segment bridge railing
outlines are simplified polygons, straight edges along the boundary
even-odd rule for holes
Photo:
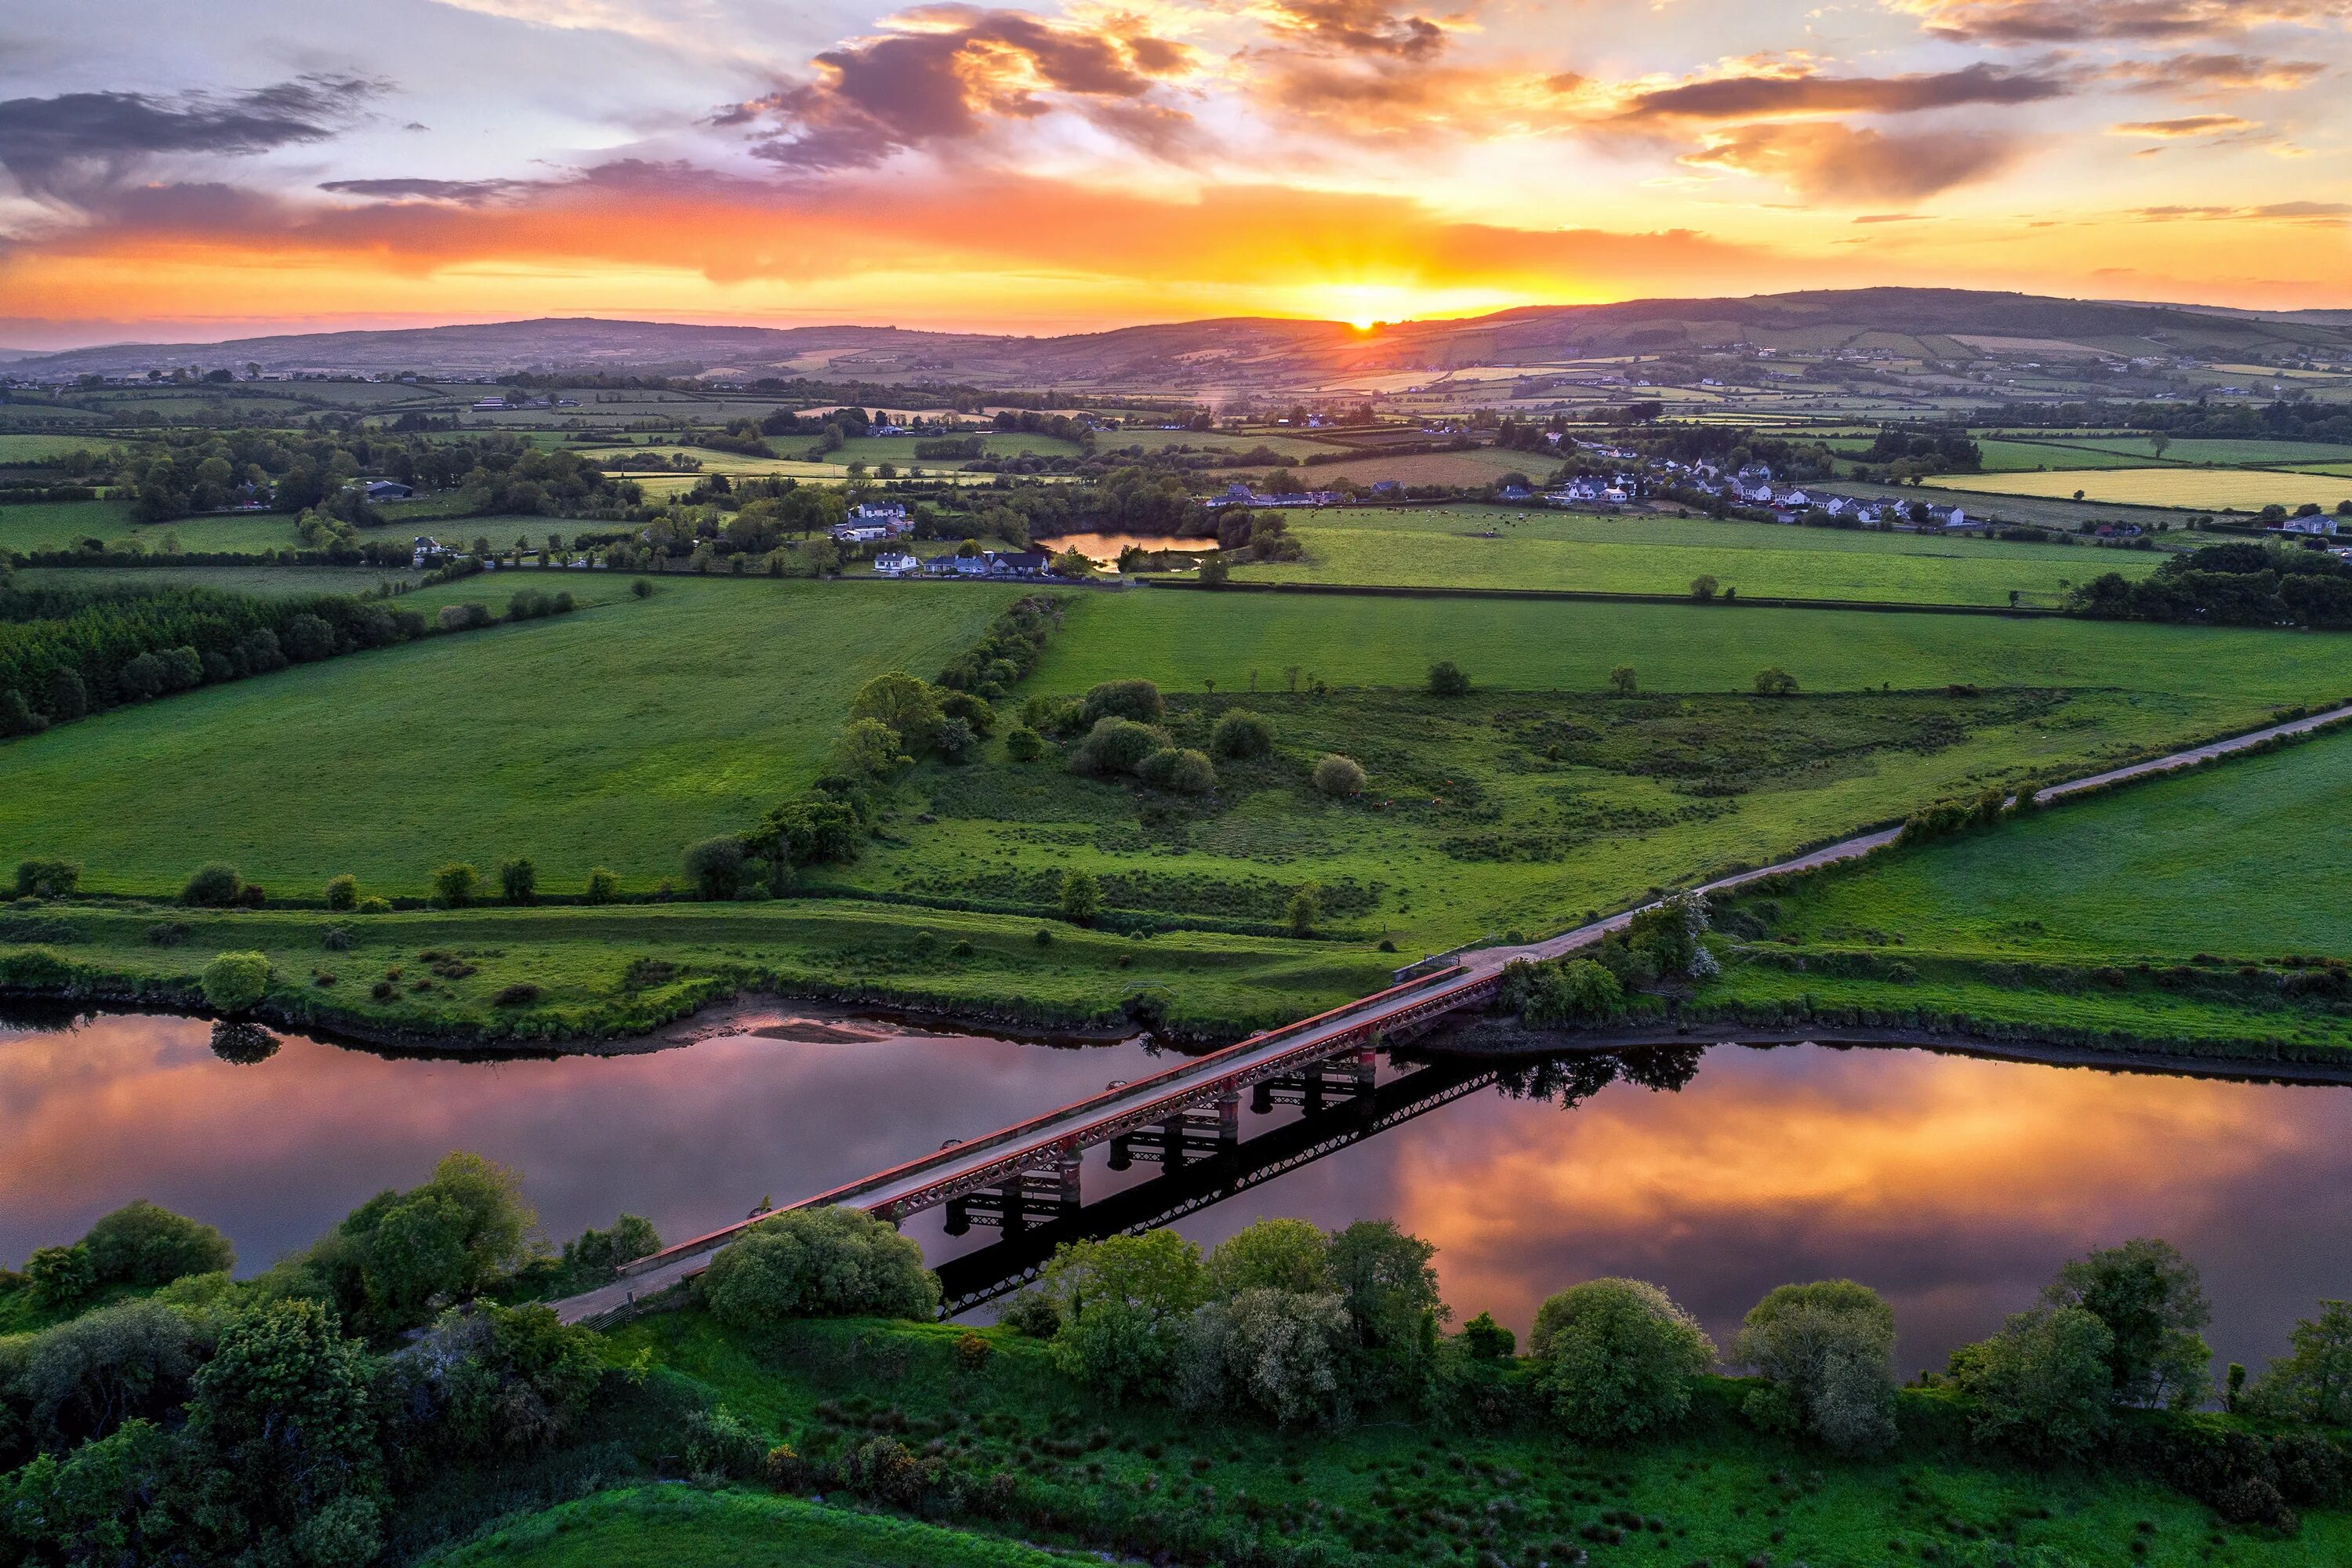
[[[1063,1106],[978,1139],[936,1151],[791,1205],[793,1208],[827,1206],[854,1198],[859,1192],[917,1176],[925,1171],[950,1167],[995,1149],[1008,1149],[1091,1107],[1108,1108],[1138,1100],[1149,1104],[1160,1091],[1187,1079],[1218,1077],[1217,1065],[1238,1055],[1258,1051],[1276,1040],[1320,1028],[1348,1016],[1428,989],[1465,972],[1458,965],[1445,971],[1416,978],[1272,1030],[1261,1032],[1218,1051],[1186,1060],[1153,1075]],[[655,1269],[679,1258],[711,1249],[767,1216],[764,1212],[691,1238],[625,1266],[619,1272],[624,1278]]]

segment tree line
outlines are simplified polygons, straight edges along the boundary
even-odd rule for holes
[[[2154,574],[2135,582],[2116,573],[2105,573],[2069,593],[2067,607],[2078,614],[2103,618],[2258,626],[2297,626],[2325,628],[2352,627],[2352,564],[2323,551],[2280,548],[2248,542],[2207,546],[2167,560]]]

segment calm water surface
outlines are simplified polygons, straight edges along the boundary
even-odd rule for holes
[[[1486,1088],[1179,1222],[1204,1244],[1265,1215],[1303,1215],[1328,1226],[1386,1215],[1437,1243],[1445,1294],[1464,1317],[1486,1309],[1522,1331],[1548,1291],[1596,1274],[1655,1279],[1724,1338],[1761,1291],[1786,1280],[1851,1275],[1886,1292],[1902,1321],[1904,1366],[1939,1365],[1951,1346],[1995,1330],[2069,1255],[2139,1234],[2170,1237],[2204,1269],[2218,1356],[2260,1365],[2322,1296],[2352,1296],[2352,1089],[2269,1086],[1999,1063],[1919,1050],[1710,1049],[1678,1091],[1613,1083],[1575,1104]],[[639,1212],[677,1238],[741,1215],[765,1195],[784,1202],[1164,1066],[1140,1041],[1076,1047],[949,1035],[824,1045],[738,1036],[637,1056],[492,1062],[386,1058],[290,1036],[269,1059],[240,1067],[215,1057],[204,1021],[111,1015],[61,1028],[0,1027],[0,1261],[79,1234],[96,1215],[140,1196],[215,1223],[235,1240],[246,1272],[318,1235],[376,1190],[415,1183],[443,1152],[468,1148],[518,1167],[551,1237]],[[934,1212],[909,1226],[934,1261],[993,1238],[947,1239]],[[1089,1202],[1119,1180],[1108,1177],[1097,1150],[1087,1170]],[[1245,1119],[1247,1137],[1297,1114]]]

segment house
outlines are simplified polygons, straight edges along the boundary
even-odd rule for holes
[[[858,526],[845,522],[835,526],[829,531],[830,537],[838,543],[854,544],[875,542],[887,539],[890,533],[886,526]]]
[[[2269,531],[2307,536],[2333,536],[2338,530],[2334,518],[2315,514],[2294,517]]]
[[[905,506],[898,503],[862,503],[850,509],[845,516],[845,526],[863,529],[881,529],[883,532],[876,536],[895,538],[913,531],[913,524],[907,515]]]
[[[893,551],[877,554],[873,563],[873,570],[878,575],[896,578],[918,574],[922,569],[922,563],[914,556],[904,552]]]
[[[927,575],[944,576],[958,574],[964,561],[976,558],[962,557],[953,553],[946,553],[929,557],[923,562],[923,571]]]
[[[455,560],[460,552],[454,547],[446,545],[427,536],[417,536],[413,540],[412,564],[414,569],[425,569]]]
[[[1503,486],[1497,493],[1498,499],[1506,502],[1523,502],[1532,499],[1533,492],[1528,486],[1513,483]]]
[[[363,495],[367,501],[375,502],[410,499],[415,493],[414,487],[393,480],[373,480],[364,485]]]
[[[1020,552],[993,552],[987,556],[987,574],[994,576],[1036,577],[1050,574],[1051,558],[1044,552],[1035,551]]]

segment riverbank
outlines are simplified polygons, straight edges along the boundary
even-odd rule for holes
[[[714,1007],[764,997],[903,1011],[1001,1034],[1150,1029],[1171,1040],[1218,1044],[1381,988],[1395,960],[1367,944],[1294,941],[1194,931],[1128,937],[1037,919],[824,900],[594,907],[491,908],[356,915],[302,910],[216,910],[112,900],[20,900],[0,910],[0,994],[123,1007],[205,1013],[204,966],[221,952],[260,952],[270,963],[268,991],[243,1016],[393,1049],[604,1051],[660,1048],[665,1032]],[[723,1015],[688,1026],[717,1027]]]

